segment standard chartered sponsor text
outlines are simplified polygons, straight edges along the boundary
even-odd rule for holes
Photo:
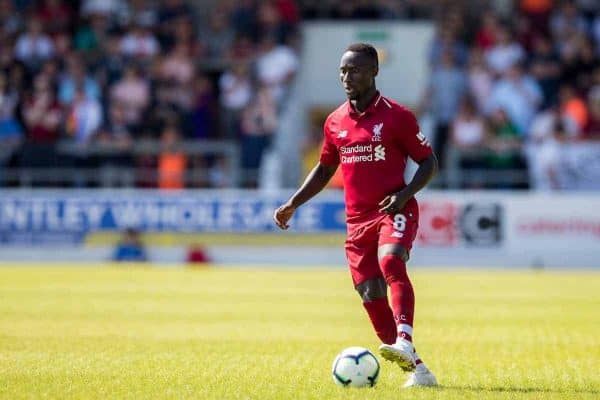
[[[372,144],[358,144],[351,146],[340,146],[339,150],[341,155],[340,159],[342,164],[380,161],[385,160],[385,149],[381,144],[374,148]]]
[[[340,153],[342,154],[341,161],[344,164],[351,163],[364,162],[368,162],[373,161],[372,148],[372,144],[364,145],[359,144],[352,146],[340,146]]]

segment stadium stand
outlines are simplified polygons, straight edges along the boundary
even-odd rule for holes
[[[415,111],[433,120],[432,138],[444,168],[436,186],[443,188],[516,188],[550,189],[564,187],[557,171],[564,149],[575,143],[586,143],[600,139],[600,3],[586,0],[566,1],[540,0],[503,1],[359,0],[336,1],[290,0],[257,1],[111,0],[0,0],[0,185],[7,187],[157,187],[166,189],[204,187],[260,187],[260,170],[266,150],[272,145],[301,57],[298,44],[300,22],[315,20],[429,20],[435,23],[436,33],[429,52],[430,82]]]

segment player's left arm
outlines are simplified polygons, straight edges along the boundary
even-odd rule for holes
[[[412,180],[408,183],[406,187],[399,191],[386,196],[379,204],[381,212],[390,214],[394,214],[401,210],[405,205],[413,196],[427,185],[436,174],[438,167],[437,159],[427,139],[421,132],[416,119],[412,113],[406,109],[401,112],[402,124],[406,129],[407,134],[403,136],[401,144],[405,151],[405,153],[419,165],[417,170]]]

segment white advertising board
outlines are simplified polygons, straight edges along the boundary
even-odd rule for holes
[[[87,244],[85,238],[94,232],[117,233],[130,224],[140,211],[153,212],[137,220],[143,233],[177,234],[182,232],[191,235],[212,232],[231,235],[256,234],[277,235],[263,245],[238,243],[229,247],[221,243],[209,248],[216,262],[232,264],[313,265],[344,265],[343,238],[344,230],[343,197],[341,192],[322,193],[302,208],[298,218],[292,221],[291,233],[306,235],[313,233],[336,235],[341,241],[334,245],[296,246],[276,244],[279,236],[271,221],[273,208],[288,196],[290,192],[230,191],[188,191],[169,194],[153,190],[137,191],[50,191],[36,190],[32,191],[3,191],[0,202],[0,261],[103,261],[110,253],[110,249]],[[600,193],[553,193],[446,191],[426,191],[419,195],[420,213],[419,229],[409,265],[413,267],[426,266],[487,267],[521,267],[600,268]],[[186,247],[157,244],[151,246],[151,259],[157,262],[182,262]],[[184,225],[171,224],[170,211],[176,209],[186,216]]]
[[[507,266],[600,267],[600,195],[509,193],[459,192],[428,192],[420,197],[420,224],[414,260],[421,264],[451,264],[459,266]]]

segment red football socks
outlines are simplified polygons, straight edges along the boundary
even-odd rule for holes
[[[392,311],[389,305],[387,297],[383,298],[380,298],[373,301],[362,303],[367,312],[378,337],[384,344],[391,344],[395,343],[397,336],[397,330]]]
[[[413,288],[407,273],[405,261],[394,255],[386,255],[380,261],[380,266],[391,292],[391,306],[396,324],[398,337],[412,342],[412,332],[415,300]]]

